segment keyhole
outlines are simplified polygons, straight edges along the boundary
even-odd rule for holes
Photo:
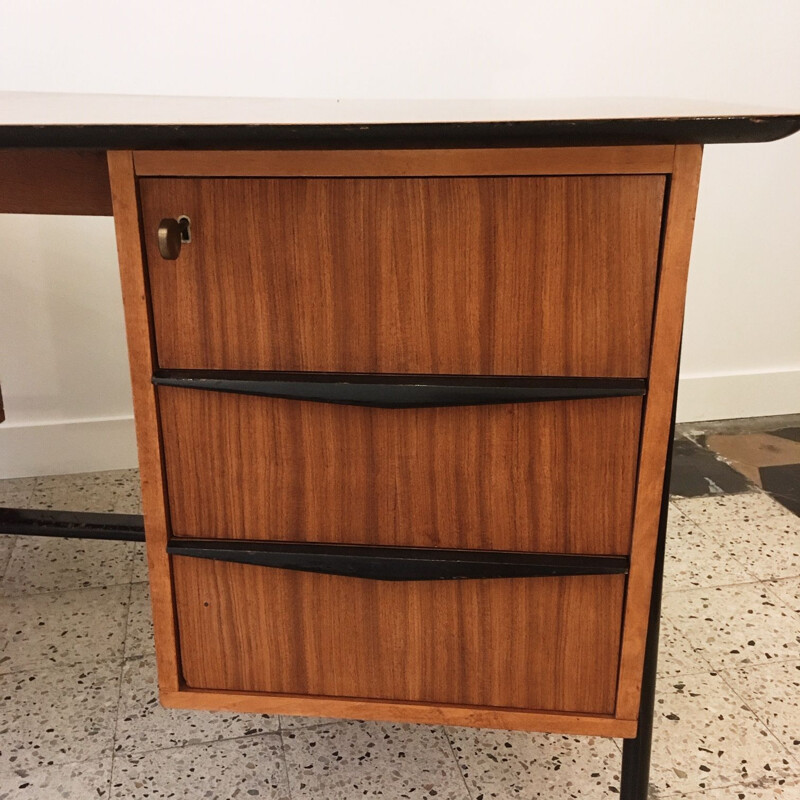
[[[178,217],[177,221],[179,225],[181,240],[182,243],[191,243],[191,221],[189,217],[185,215],[182,215]]]

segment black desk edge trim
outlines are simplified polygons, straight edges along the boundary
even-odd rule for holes
[[[740,115],[564,120],[302,124],[62,124],[0,125],[0,148],[141,149],[232,149],[431,148],[611,146],[738,143],[775,141],[800,131],[800,114]]]

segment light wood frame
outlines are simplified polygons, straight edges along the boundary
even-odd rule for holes
[[[686,287],[702,155],[702,145],[676,146],[663,229],[663,241],[657,289],[648,384],[641,441],[630,565],[624,620],[617,702],[617,718],[636,719],[638,715],[655,555],[664,481],[669,479],[665,471],[682,333]]]
[[[134,151],[134,165],[137,176],[204,177],[337,177],[381,176],[551,175],[604,174],[666,174],[672,171],[675,149],[672,144],[634,147],[609,146],[605,147],[459,149],[240,151]]]

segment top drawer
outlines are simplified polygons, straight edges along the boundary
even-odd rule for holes
[[[139,182],[158,361],[161,368],[200,369],[645,377],[647,369],[665,182],[663,175],[555,177],[321,178],[143,178]],[[184,245],[176,262],[162,259],[156,243],[159,220],[183,215],[191,219],[191,243]]]

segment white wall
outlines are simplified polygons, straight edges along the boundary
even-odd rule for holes
[[[176,4],[79,0],[64,4],[31,1],[4,5],[0,34],[0,90],[303,97],[677,97],[800,108],[800,4],[795,0],[697,0],[590,2],[392,2],[340,0],[326,4],[310,0]],[[112,228],[108,220],[0,217],[0,372],[9,420],[0,429],[0,476],[131,466],[134,462],[129,390]],[[679,417],[688,420],[800,412],[800,138],[773,144],[707,147],[688,300]]]
[[[117,468],[136,465],[129,378],[113,227],[111,218],[88,218],[0,215],[0,377],[6,408],[6,420],[0,427],[0,478],[16,476]]]

